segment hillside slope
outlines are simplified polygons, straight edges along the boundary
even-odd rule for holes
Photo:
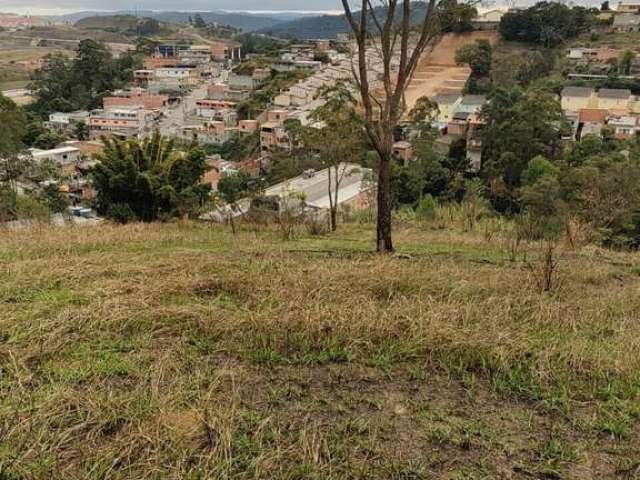
[[[98,227],[94,230],[41,228],[0,234],[0,459],[0,478],[48,478],[421,479],[635,478],[639,468],[640,316],[640,267],[637,256],[591,248],[562,251],[560,288],[548,295],[535,289],[536,245],[521,246],[514,258],[498,224],[487,222],[474,233],[462,232],[457,222],[399,228],[395,239],[402,255],[380,256],[370,254],[376,232],[372,226],[345,225],[334,235],[282,241],[277,230],[229,232],[227,228],[187,223]]]
[[[272,27],[281,22],[292,20],[292,14],[284,14],[282,18],[278,18],[274,15],[227,12],[191,12],[169,11],[123,11],[106,13],[100,12],[87,11],[61,16],[56,18],[63,21],[78,22],[86,18],[93,17],[131,15],[135,16],[152,18],[162,22],[179,23],[185,23],[197,13],[199,13],[207,23],[218,23],[243,29],[245,32],[258,30]]]
[[[333,39],[340,33],[350,33],[350,27],[346,19],[345,15],[323,15],[312,17],[306,17],[276,24],[275,26],[264,28],[259,32],[282,38],[303,39],[313,39],[326,38]],[[415,24],[422,20],[426,11],[426,5],[422,2],[416,2],[412,8],[412,23]],[[382,7],[376,7],[376,15],[380,18],[384,18],[386,9]],[[398,20],[401,18],[401,12],[396,15]],[[359,15],[355,13],[356,18]]]

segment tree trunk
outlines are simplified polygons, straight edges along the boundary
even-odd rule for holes
[[[389,252],[393,252],[392,236],[391,215],[390,174],[391,157],[390,153],[380,154],[380,161],[378,179],[377,202],[377,251],[382,253]]]
[[[337,230],[337,208],[335,205],[330,208],[330,223],[331,231],[334,232]]]
[[[229,220],[232,231],[232,233],[235,237],[236,233],[236,228],[233,211],[231,211],[229,215]]]

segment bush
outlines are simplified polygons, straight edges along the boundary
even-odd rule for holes
[[[128,204],[120,203],[110,205],[107,216],[116,222],[121,224],[125,224],[138,220],[134,212]]]
[[[0,184],[0,222],[10,221],[16,219],[16,206],[17,196],[14,190],[8,185]]]
[[[48,222],[50,218],[50,211],[47,206],[31,196],[21,195],[16,197],[16,215],[18,219],[35,220],[35,221]]]
[[[416,214],[417,218],[424,220],[431,220],[435,219],[436,215],[436,209],[438,205],[437,201],[434,197],[430,195],[425,195],[420,201],[416,209]]]

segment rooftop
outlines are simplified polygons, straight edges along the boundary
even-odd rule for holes
[[[469,105],[481,105],[485,103],[486,101],[486,96],[484,95],[464,95],[462,99],[462,103]]]
[[[600,98],[621,99],[628,99],[631,95],[631,91],[627,89],[607,89],[603,88],[598,91],[598,95]]]
[[[41,156],[56,155],[68,153],[73,153],[80,152],[79,148],[68,146],[62,147],[46,150],[36,149],[35,148],[30,150],[32,156],[36,157]]]
[[[568,86],[563,88],[561,95],[563,97],[582,97],[580,98],[590,97],[594,91],[593,88],[585,87],[580,87]]]
[[[617,15],[614,17],[613,26],[631,26],[640,25],[640,15],[629,13],[623,13]]]
[[[609,111],[606,109],[581,109],[578,116],[579,123],[604,123],[609,115]]]

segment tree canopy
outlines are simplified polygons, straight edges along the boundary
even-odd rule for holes
[[[516,40],[541,45],[545,47],[554,47],[568,39],[573,38],[589,29],[593,23],[597,10],[578,6],[570,7],[562,3],[542,1],[524,10],[513,10],[504,14],[499,25],[499,32],[505,40]]]
[[[200,180],[207,170],[205,154],[201,149],[193,145],[185,152],[176,151],[172,141],[165,138],[156,132],[152,137],[141,141],[137,140],[104,139],[105,149],[97,158],[100,162],[94,167],[92,173],[97,193],[98,212],[121,222],[136,220],[151,221],[196,212],[207,200],[211,186],[201,184]]]
[[[78,48],[76,57],[72,60],[62,54],[51,54],[45,57],[43,67],[34,73],[30,87],[34,94],[36,100],[32,108],[36,112],[44,116],[53,111],[61,111],[65,112],[98,108],[102,105],[102,98],[112,90],[124,87],[133,77],[133,71],[141,67],[141,59],[135,54],[126,54],[115,60],[104,44],[89,39],[81,40]]]

